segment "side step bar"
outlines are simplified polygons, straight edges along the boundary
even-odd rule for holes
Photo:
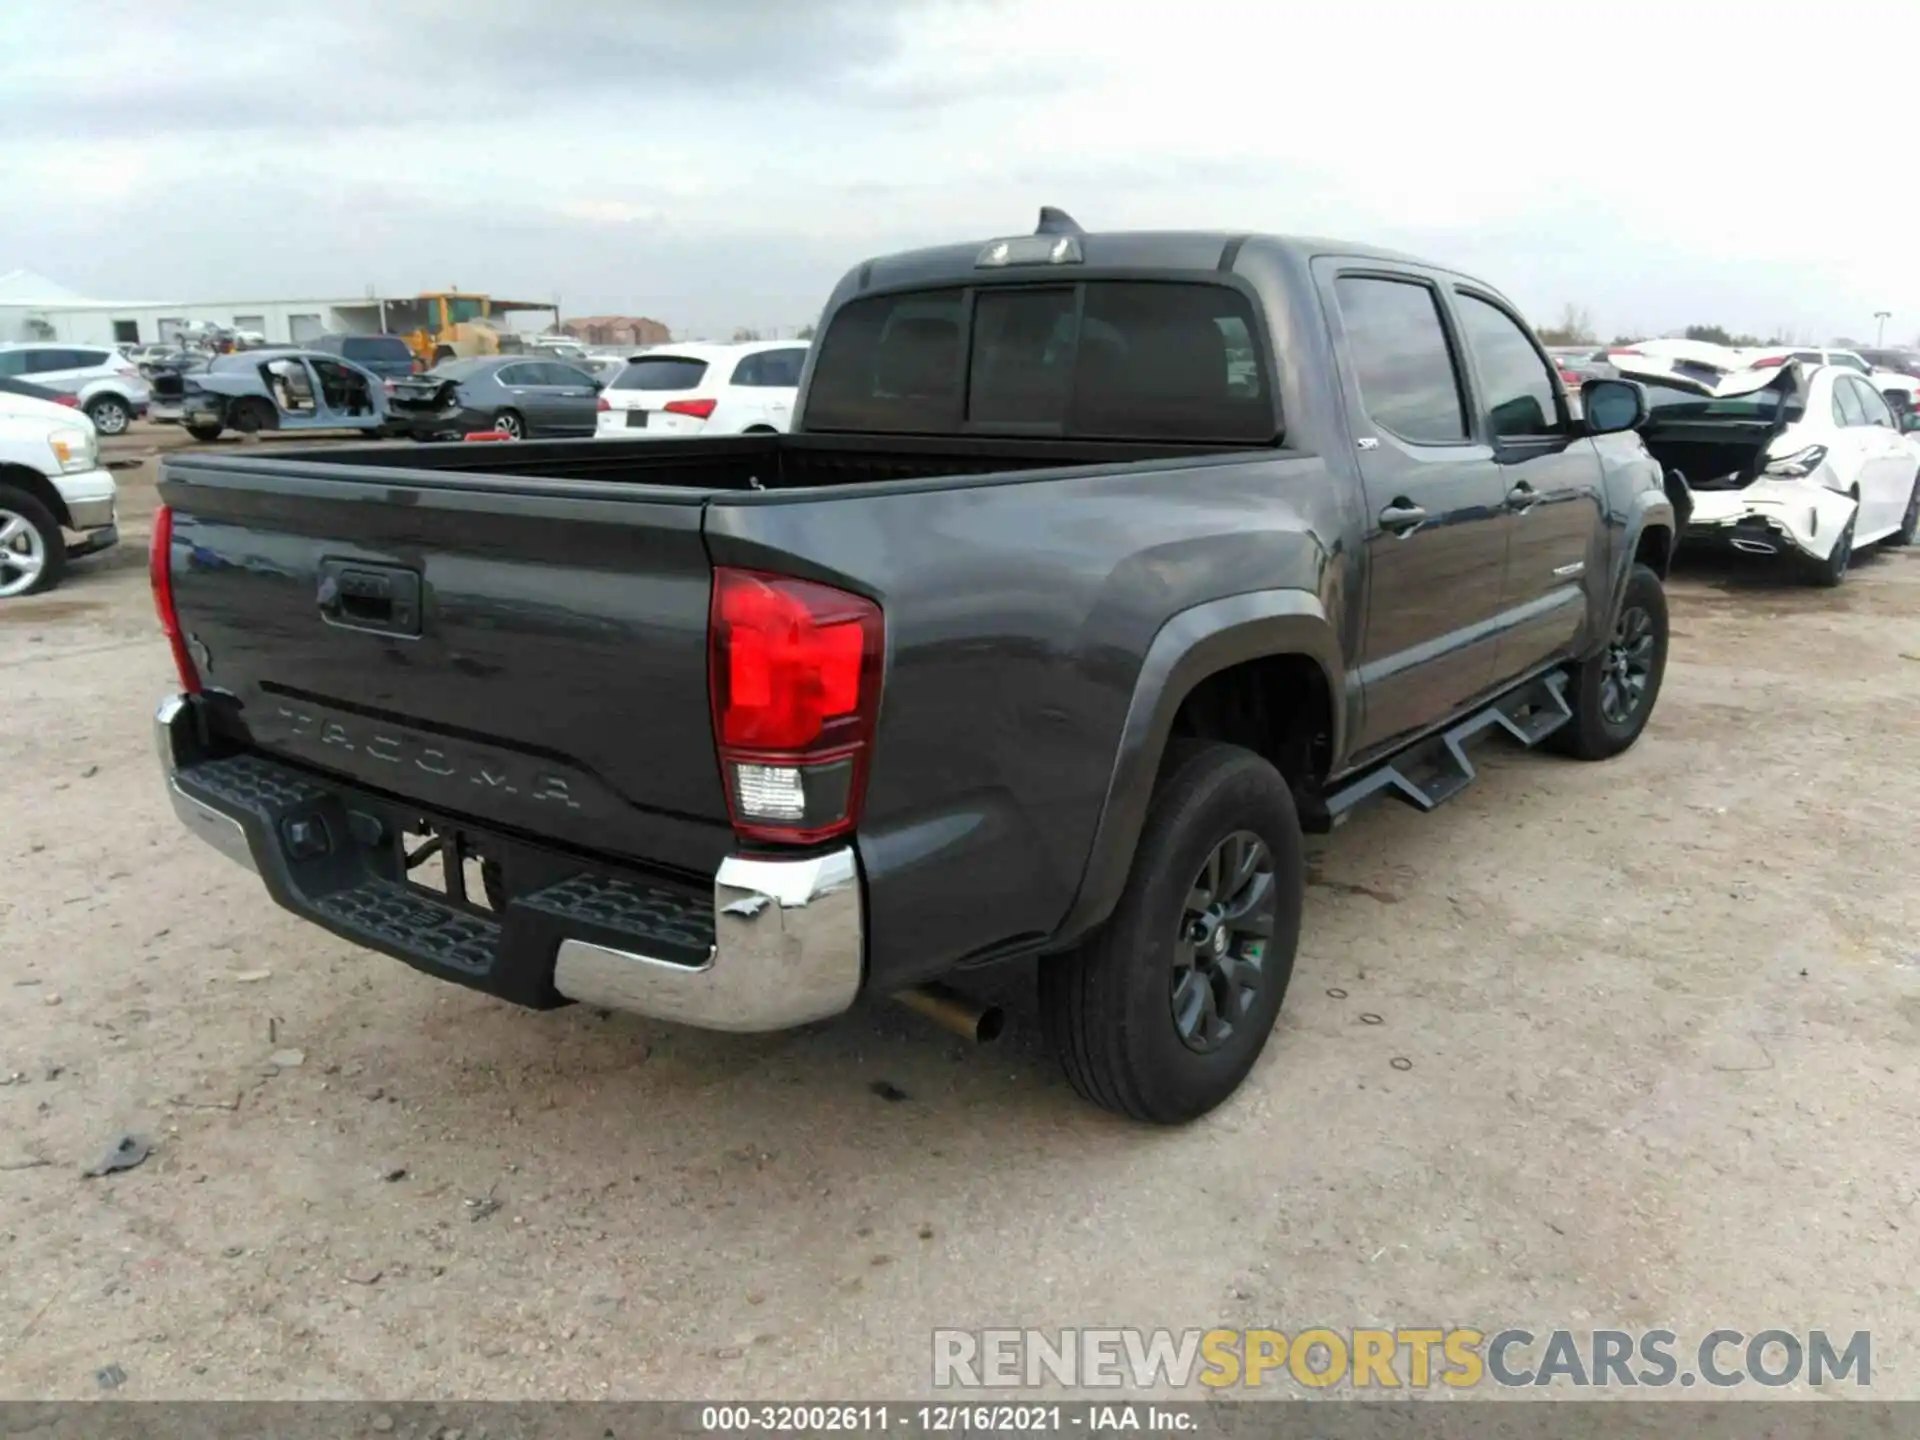
[[[1328,796],[1324,806],[1329,828],[1343,822],[1358,804],[1385,791],[1422,811],[1430,811],[1471,784],[1478,772],[1467,755],[1465,745],[1485,731],[1497,728],[1529,749],[1573,718],[1565,693],[1569,677],[1556,670],[1516,689],[1443,732],[1420,741]]]

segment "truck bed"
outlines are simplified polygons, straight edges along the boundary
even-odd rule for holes
[[[354,446],[307,450],[285,448],[257,457],[199,457],[176,463],[209,473],[253,471],[268,462],[281,474],[357,480],[363,467],[378,467],[403,483],[432,483],[434,477],[458,477],[486,484],[534,479],[652,487],[666,503],[683,503],[725,492],[784,491],[921,482],[940,487],[1017,473],[1087,466],[1113,466],[1244,452],[1229,446],[1030,438],[813,435],[749,435],[703,439],[566,440],[533,442]],[[541,487],[555,497],[582,492]]]

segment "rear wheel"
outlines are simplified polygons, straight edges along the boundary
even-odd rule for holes
[[[1920,473],[1917,472],[1900,528],[1883,543],[1891,547],[1902,547],[1912,544],[1920,527]]]
[[[1828,556],[1823,560],[1806,559],[1803,563],[1803,575],[1808,583],[1823,588],[1835,588],[1843,583],[1850,567],[1858,512],[1856,508],[1834,543]]]
[[[186,426],[188,433],[195,439],[204,443],[216,441],[223,432],[223,427],[216,424],[198,424]]]
[[[1604,648],[1572,671],[1568,697],[1574,717],[1547,738],[1546,744],[1561,753],[1583,760],[1608,759],[1634,745],[1651,716],[1663,681],[1669,638],[1668,608],[1661,579],[1649,566],[1634,564],[1611,637]]]
[[[507,435],[509,439],[518,441],[525,438],[525,423],[519,413],[508,408],[497,413],[493,422],[493,428],[499,432]]]
[[[1076,1092],[1097,1105],[1138,1120],[1177,1125],[1205,1114],[1229,1097],[1253,1068],[1270,1036],[1288,985],[1298,940],[1304,882],[1303,842],[1291,792],[1276,768],[1243,748],[1211,742],[1180,742],[1164,768],[1143,827],[1126,890],[1109,921],[1075,953],[1044,962],[1039,973],[1041,1014],[1047,1034]]]
[[[117,436],[126,432],[130,425],[132,416],[130,408],[125,400],[113,395],[104,395],[96,398],[86,405],[85,410],[100,434],[106,436]]]
[[[66,562],[65,544],[59,524],[37,498],[15,487],[0,485],[0,600],[49,590],[58,582]]]

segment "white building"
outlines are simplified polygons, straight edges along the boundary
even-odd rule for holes
[[[168,341],[187,322],[203,322],[262,334],[269,343],[302,343],[327,332],[381,333],[388,299],[368,296],[298,300],[243,300],[204,302],[160,301],[105,301],[86,298],[45,277],[24,269],[0,273],[0,342],[42,340],[105,345]]]

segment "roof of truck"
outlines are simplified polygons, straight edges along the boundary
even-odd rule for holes
[[[1412,265],[1439,270],[1451,269],[1429,260],[1380,247],[1326,238],[1218,230],[1080,232],[1075,235],[1084,254],[1084,267],[1110,269],[1217,270],[1230,253],[1248,246],[1301,259],[1330,255]],[[978,258],[995,241],[1021,237],[1004,235],[876,257],[857,267],[862,289],[983,274]],[[1027,275],[1052,266],[1026,265],[988,273]]]

